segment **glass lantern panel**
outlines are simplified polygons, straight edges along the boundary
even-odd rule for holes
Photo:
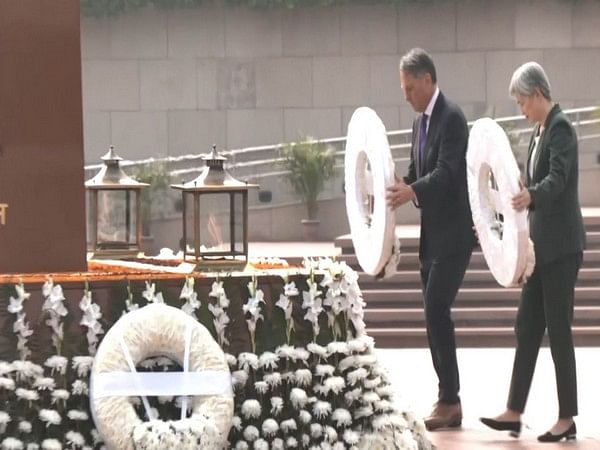
[[[92,210],[93,206],[93,200],[94,190],[88,190],[86,194],[86,238],[87,246],[88,250],[93,248],[94,243],[94,239],[95,217]]]
[[[233,195],[233,201],[234,231],[233,235],[234,237],[233,241],[234,251],[237,253],[244,253],[244,211],[243,204],[244,192],[236,192],[231,195]]]
[[[97,207],[98,213],[97,219],[98,235],[98,246],[107,248],[118,247],[128,247],[136,244],[136,211],[135,209],[137,193],[134,191],[117,189],[119,190],[98,190],[98,203]]]
[[[184,212],[184,217],[183,217],[185,228],[184,234],[181,239],[180,247],[183,251],[184,248],[184,243],[185,241],[186,254],[197,256],[195,253],[194,244],[194,201],[195,195],[190,192],[183,192]]]
[[[209,255],[221,256],[232,253],[231,242],[231,220],[230,195],[227,193],[202,193],[200,196],[200,252],[205,255]]]

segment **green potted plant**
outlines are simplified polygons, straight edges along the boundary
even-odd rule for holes
[[[295,193],[301,198],[306,207],[307,219],[302,221],[305,240],[316,240],[318,235],[318,197],[324,189],[326,181],[334,175],[335,154],[333,149],[322,142],[306,137],[295,143],[286,144],[280,147],[281,158],[280,162],[281,166],[287,172],[285,179],[290,185]]]

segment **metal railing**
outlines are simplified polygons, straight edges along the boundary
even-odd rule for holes
[[[261,190],[269,190],[273,193],[269,206],[280,205],[298,201],[285,180],[285,172],[277,165],[281,160],[281,144],[222,151],[227,158],[227,168],[236,178],[261,185]],[[600,167],[597,156],[600,151],[600,110],[597,106],[565,110],[577,131],[580,143],[580,170],[588,170]],[[180,156],[156,159],[152,158],[135,161],[123,161],[122,165],[130,175],[135,167],[159,162],[165,164],[173,177],[173,183],[185,182],[195,178],[203,168],[202,154]],[[523,116],[512,116],[495,119],[504,128],[508,135],[516,157],[522,164],[526,153],[532,127]],[[327,183],[321,198],[326,199],[343,197],[343,164],[345,136],[320,140],[335,150],[337,172]],[[396,173],[403,174],[407,169],[411,144],[411,129],[391,131],[387,133],[392,156],[396,164]],[[85,166],[86,179],[96,174],[100,164]],[[251,194],[249,200],[250,206],[260,206],[258,194]]]

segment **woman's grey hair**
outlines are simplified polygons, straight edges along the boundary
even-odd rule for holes
[[[431,57],[426,51],[420,48],[413,48],[401,58],[399,66],[401,71],[409,74],[415,77],[419,78],[428,73],[430,74],[433,83],[437,83],[437,79],[435,66]]]
[[[509,94],[512,96],[518,95],[531,96],[538,90],[542,96],[548,100],[551,100],[550,85],[547,75],[541,65],[536,62],[526,62],[514,71],[509,87]]]

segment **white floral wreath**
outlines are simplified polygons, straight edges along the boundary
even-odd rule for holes
[[[125,315],[110,329],[101,343],[95,358],[91,376],[90,397],[91,409],[95,423],[108,448],[119,450],[180,448],[185,449],[221,449],[226,446],[234,409],[230,372],[224,354],[207,329],[193,318],[180,310],[161,303],[155,303]],[[183,395],[181,420],[167,422],[156,419],[146,399],[147,395],[156,396]],[[165,355],[182,365],[184,372],[157,372],[136,373],[135,366],[149,356]],[[144,423],[138,416],[129,397],[141,397],[149,420]],[[190,396],[191,417],[186,417],[188,402],[187,396]]]
[[[349,124],[345,152],[345,182],[347,214],[353,243],[358,261],[363,270],[370,275],[387,276],[393,275],[399,262],[400,252],[399,240],[395,236],[395,214],[386,205],[386,189],[394,184],[394,163],[391,154],[385,128],[381,120],[373,110],[367,107],[361,107],[354,112]]]
[[[519,192],[520,171],[511,150],[509,141],[503,129],[493,120],[489,118],[476,120],[470,132],[467,155],[467,176],[470,204],[474,224],[485,259],[493,275],[499,284],[506,287],[514,286],[524,282],[532,274],[535,264],[535,256],[532,242],[529,238],[527,211],[518,212],[514,210],[511,204],[512,197]],[[494,186],[490,187],[490,174],[493,174]]]

